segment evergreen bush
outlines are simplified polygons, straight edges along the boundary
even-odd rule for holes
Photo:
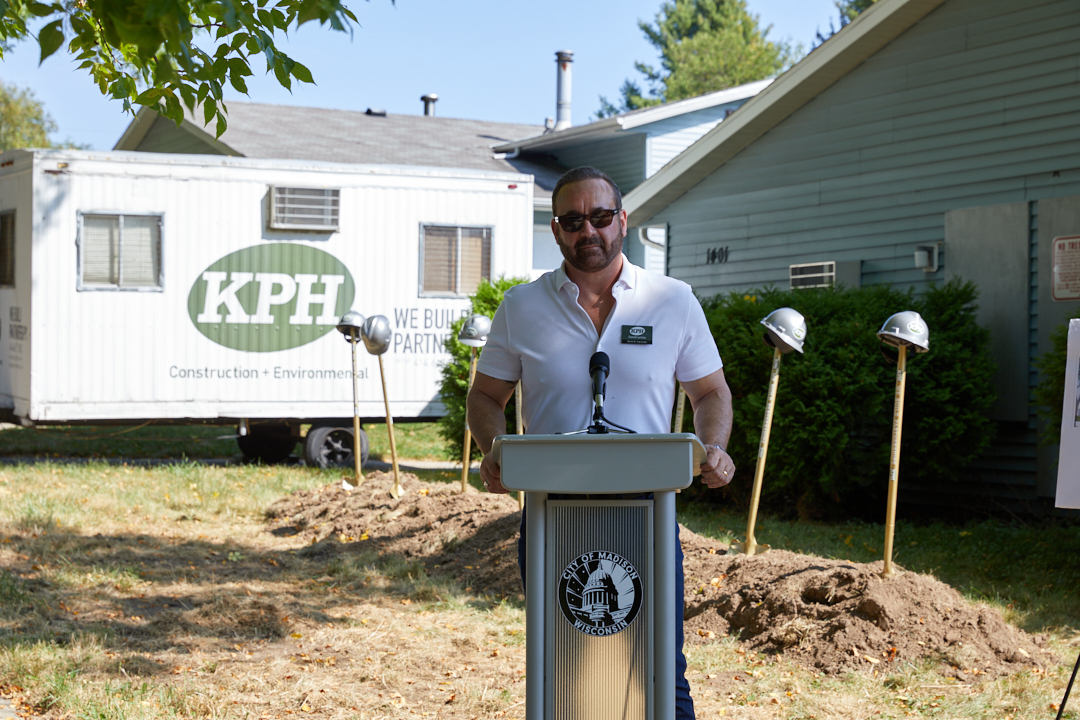
[[[1039,437],[1040,444],[1050,446],[1058,444],[1060,440],[1065,388],[1065,378],[1067,359],[1068,323],[1064,323],[1052,331],[1049,336],[1051,349],[1039,356],[1034,363],[1039,373],[1039,380],[1034,392],[1034,399],[1037,411],[1043,424]]]
[[[725,365],[725,374],[733,395],[734,429],[728,449],[738,468],[737,481],[722,494],[740,504],[748,501],[756,464],[773,350],[764,344],[760,320],[777,308],[789,306],[804,314],[808,327],[803,356],[793,352],[783,357],[763,485],[762,508],[807,517],[880,513],[887,485],[896,372],[897,349],[883,345],[875,335],[886,319],[896,312],[913,309],[921,314],[930,328],[930,353],[917,355],[909,349],[899,481],[948,482],[990,445],[994,426],[987,415],[995,397],[990,381],[995,369],[989,357],[988,332],[975,323],[977,290],[973,284],[954,280],[933,288],[921,296],[878,285],[855,289],[835,288],[786,291],[771,289],[717,296],[702,303]],[[687,491],[691,497],[709,497],[699,484]],[[684,429],[692,430],[692,416],[687,412]]]
[[[438,433],[444,441],[445,450],[450,457],[458,458],[462,456],[465,429],[466,401],[472,348],[462,344],[456,339],[467,317],[462,317],[452,323],[450,336],[445,345],[452,359],[442,367],[441,374],[440,397],[448,413],[438,421]],[[528,282],[526,278],[500,278],[493,282],[482,279],[475,294],[470,296],[471,308],[470,314],[482,314],[492,319],[506,292],[512,286]],[[506,410],[508,434],[515,432],[516,414],[515,400],[512,396]],[[473,442],[470,453],[472,458],[481,458],[482,454]]]

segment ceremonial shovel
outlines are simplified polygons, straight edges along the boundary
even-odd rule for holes
[[[779,372],[782,354],[795,350],[802,353],[806,330],[805,322],[802,315],[790,308],[779,308],[760,322],[766,327],[765,342],[774,348],[774,353],[753,487],[745,542],[733,541],[733,547],[749,556],[766,552],[770,549],[770,545],[757,545],[754,533],[771,429],[772,420],[778,386]]]
[[[524,430],[522,410],[522,387],[520,379],[515,387],[516,434],[520,435],[524,434]],[[524,510],[525,491],[517,491],[519,510]]]
[[[895,386],[893,428],[891,445],[884,558],[882,577],[888,578],[896,574],[892,562],[900,451],[906,378],[906,363],[908,347],[912,347],[918,352],[928,352],[928,331],[925,323],[917,312],[905,311],[894,315],[889,318],[878,333],[878,337],[884,342],[897,347],[899,352]]]
[[[468,389],[470,392],[475,377],[477,358],[477,349],[482,347],[486,344],[491,325],[490,319],[483,315],[473,314],[466,319],[458,336],[459,342],[470,347],[471,355],[468,383]],[[468,423],[467,411],[466,410],[465,424],[463,466],[461,480],[461,492],[465,492],[471,461],[471,433]]]
[[[369,353],[377,356],[379,365],[391,454],[394,480],[390,494],[395,499],[400,498],[403,493],[396,451],[396,444],[386,385],[384,368],[382,356],[388,348],[392,337],[392,332],[388,319],[384,316],[379,315],[368,318],[364,323],[362,329],[362,336],[366,347]]]
[[[672,432],[677,433],[682,432],[686,395],[680,383],[677,386],[677,399],[675,417]]]
[[[343,489],[349,490],[360,486],[364,479],[361,470],[361,451],[358,400],[358,383],[356,353],[356,347],[358,336],[365,321],[364,316],[356,312],[350,311],[343,315],[336,327],[338,331],[344,334],[351,345],[352,357],[352,380],[354,415],[353,419],[355,478],[343,477]]]

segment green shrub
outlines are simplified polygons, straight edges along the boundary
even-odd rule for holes
[[[886,319],[897,311],[916,310],[930,327],[930,353],[908,355],[900,480],[947,482],[990,445],[993,427],[987,413],[995,399],[990,380],[994,370],[988,351],[989,333],[975,323],[975,285],[954,280],[919,297],[884,286],[783,291],[771,289],[713,297],[702,304],[725,364],[725,374],[733,394],[735,422],[729,450],[739,469],[739,479],[724,494],[736,502],[748,502],[756,463],[773,350],[764,344],[760,320],[777,307],[791,306],[805,316],[808,328],[804,354],[784,355],[764,477],[762,503],[772,511],[811,517],[879,513],[887,486],[896,373],[897,349],[883,345],[875,335]],[[700,496],[704,491],[696,484],[690,492]],[[684,429],[693,428],[689,412]]]
[[[452,358],[441,370],[440,396],[448,412],[438,423],[438,431],[451,457],[460,457],[463,451],[465,424],[465,403],[468,390],[468,380],[472,348],[458,342],[457,337],[466,318],[462,317],[452,323],[450,337],[445,345]],[[470,297],[472,314],[478,313],[493,318],[506,290],[516,285],[528,282],[526,278],[509,278],[501,277],[493,283],[485,279],[480,284],[475,294]],[[515,432],[516,414],[515,400],[512,396],[506,410],[508,432]],[[472,442],[471,457],[478,458],[483,455]]]
[[[1039,438],[1041,445],[1054,445],[1060,442],[1062,414],[1064,400],[1068,334],[1068,322],[1051,331],[1049,338],[1052,348],[1037,358],[1034,364],[1039,373],[1039,380],[1034,391],[1034,399],[1038,414],[1044,422]]]

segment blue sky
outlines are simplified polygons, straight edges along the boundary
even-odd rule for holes
[[[401,114],[422,114],[421,94],[438,93],[437,115],[536,124],[555,114],[555,50],[573,50],[573,122],[579,125],[591,119],[599,106],[600,94],[614,100],[624,79],[641,77],[632,69],[635,60],[656,64],[657,55],[637,26],[638,20],[653,20],[662,0],[550,0],[541,3],[512,0],[376,0],[349,3],[361,23],[351,37],[309,24],[288,41],[285,51],[311,69],[317,85],[297,85],[291,94],[254,66],[257,78],[248,78],[250,98],[234,92],[228,99],[358,110],[374,107]],[[0,80],[32,89],[59,127],[52,139],[87,144],[94,149],[111,149],[130,121],[120,103],[103,98],[84,71],[77,71],[70,57],[57,53],[39,67],[37,43],[21,43],[0,62]],[[772,28],[768,37],[802,44],[808,51],[818,29],[825,30],[838,16],[832,0],[749,0],[748,7]]]

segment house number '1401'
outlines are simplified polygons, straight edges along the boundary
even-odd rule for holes
[[[729,247],[727,246],[712,248],[706,250],[706,264],[712,264],[725,263],[728,261],[729,251]]]

